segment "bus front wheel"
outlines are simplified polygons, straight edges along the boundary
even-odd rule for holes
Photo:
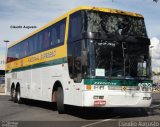
[[[65,112],[64,98],[64,95],[62,87],[58,87],[57,94],[57,107],[59,114],[64,114]]]

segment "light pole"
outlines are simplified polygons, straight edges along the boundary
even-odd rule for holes
[[[6,42],[6,46],[5,57],[5,65],[7,62],[7,44],[11,41],[7,40],[4,40],[5,44]]]
[[[7,40],[2,41],[6,43],[6,45],[5,58],[5,66],[7,62],[7,44],[11,41]],[[8,86],[7,84],[6,77],[5,78],[5,94],[7,94],[7,90]],[[6,70],[6,65],[5,67],[5,72]]]

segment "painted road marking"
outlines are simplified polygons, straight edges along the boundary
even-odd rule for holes
[[[96,124],[102,123],[108,121],[115,120],[113,119],[105,119],[100,121],[99,121],[85,125],[81,126],[82,127],[88,127],[94,125],[98,125]],[[119,118],[121,116],[118,116],[114,118]]]
[[[155,105],[151,107],[149,108],[153,108],[160,107],[160,105]]]

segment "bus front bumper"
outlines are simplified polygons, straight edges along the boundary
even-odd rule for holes
[[[123,91],[116,91],[118,92],[112,91],[83,91],[83,107],[148,107],[150,106],[152,101],[151,92],[141,92]]]

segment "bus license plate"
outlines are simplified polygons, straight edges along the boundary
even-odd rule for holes
[[[106,104],[106,101],[104,100],[97,100],[95,101],[94,102],[94,106],[102,106]]]

